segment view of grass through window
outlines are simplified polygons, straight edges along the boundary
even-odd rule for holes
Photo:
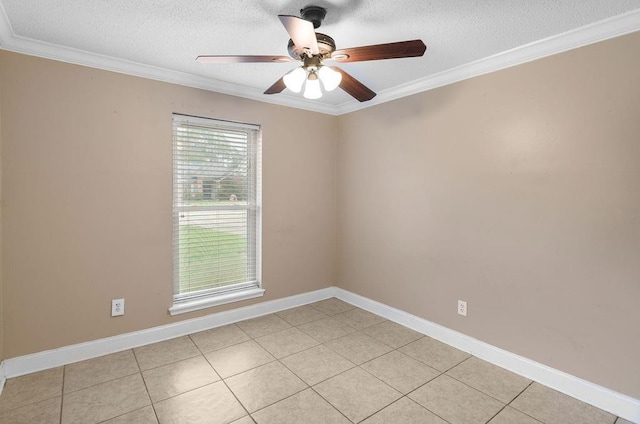
[[[246,250],[246,236],[222,231],[212,228],[207,228],[203,226],[186,224],[180,226],[180,245],[184,246],[180,251],[180,285],[190,285],[191,279],[187,276],[194,275],[208,276],[200,281],[199,285],[195,285],[181,287],[181,291],[192,291],[217,287],[231,283],[247,281]],[[220,265],[225,265],[221,270]],[[232,263],[232,267],[227,266]]]

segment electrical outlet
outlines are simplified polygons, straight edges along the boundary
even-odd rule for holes
[[[463,316],[467,316],[467,303],[466,301],[458,300],[458,306],[457,311],[458,309],[458,314]]]
[[[125,301],[124,299],[113,299],[112,302],[111,317],[120,316],[124,315]]]

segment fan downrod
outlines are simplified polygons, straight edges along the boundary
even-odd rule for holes
[[[314,28],[319,28],[326,15],[326,9],[319,6],[309,5],[300,10],[300,14],[302,19],[304,19],[313,23]]]

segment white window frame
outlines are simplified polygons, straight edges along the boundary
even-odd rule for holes
[[[255,205],[187,206],[176,204],[177,173],[175,166],[175,156],[173,162],[173,194],[172,199],[173,209],[173,303],[169,310],[170,315],[175,315],[233,302],[259,297],[265,293],[261,283],[261,220],[261,207],[262,203],[261,190],[261,131],[258,125],[249,124],[177,114],[173,114],[172,126],[173,130],[172,145],[175,151],[177,141],[175,135],[176,126],[189,124],[212,128],[255,131],[254,148],[248,148],[251,164],[250,168],[255,174]],[[255,242],[255,250],[248,249],[255,252],[255,272],[256,280],[188,293],[179,293],[179,263],[178,242],[175,236],[179,225],[179,215],[186,210],[194,211],[213,210],[246,210],[248,218],[247,223],[247,242]]]

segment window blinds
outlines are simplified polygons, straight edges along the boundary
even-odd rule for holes
[[[259,169],[258,145],[259,127],[255,126],[180,115],[173,116],[173,246],[174,268],[174,303],[192,300],[236,290],[259,287],[258,275],[259,269],[259,189],[258,185]]]

